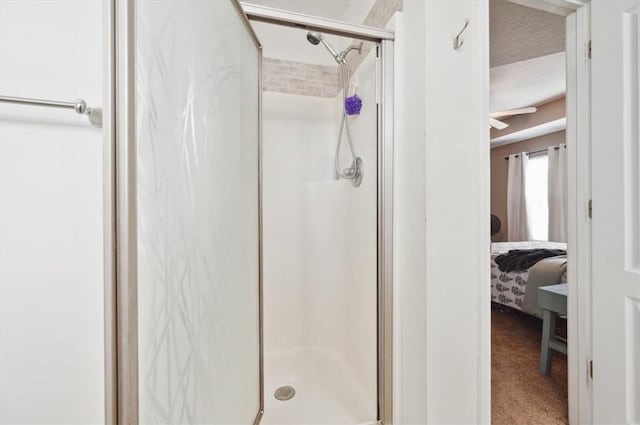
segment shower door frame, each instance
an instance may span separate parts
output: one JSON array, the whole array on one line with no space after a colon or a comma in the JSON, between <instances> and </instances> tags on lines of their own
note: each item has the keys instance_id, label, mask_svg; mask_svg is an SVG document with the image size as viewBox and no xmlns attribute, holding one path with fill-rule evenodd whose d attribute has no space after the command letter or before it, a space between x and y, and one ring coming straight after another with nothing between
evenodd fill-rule
<instances>
[{"instance_id":1,"label":"shower door frame","mask_svg":"<svg viewBox=\"0 0 640 425\"><path fill-rule=\"evenodd\" d=\"M241 2L249 20L325 33L377 43L377 71L379 75L377 89L377 261L377 424L389 425L393 424L393 253L393 191L394 155L394 32L387 30L280 10Z\"/></svg>"},{"instance_id":2,"label":"shower door frame","mask_svg":"<svg viewBox=\"0 0 640 425\"><path fill-rule=\"evenodd\" d=\"M137 175L135 84L135 10L136 0L108 0L103 3L104 23L105 28L103 44L105 65L103 119L104 227L105 359L105 424L139 424L138 339L137 231ZM259 254L258 305L259 323L259 365L258 388L259 406L253 423L258 425L264 412L263 377L262 284L262 202L261 198L262 112L262 48L238 0L228 0L235 8L256 47L258 55L258 146L258 215L260 237L258 242Z\"/></svg>"}]
</instances>

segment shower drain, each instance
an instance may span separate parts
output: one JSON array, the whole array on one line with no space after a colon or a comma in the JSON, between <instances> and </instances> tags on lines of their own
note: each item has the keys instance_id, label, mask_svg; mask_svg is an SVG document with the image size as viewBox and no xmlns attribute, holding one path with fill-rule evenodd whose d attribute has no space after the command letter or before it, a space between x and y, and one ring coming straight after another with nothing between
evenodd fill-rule
<instances>
[{"instance_id":1,"label":"shower drain","mask_svg":"<svg viewBox=\"0 0 640 425\"><path fill-rule=\"evenodd\" d=\"M294 397L295 393L296 393L295 389L291 386L282 386L278 388L277 388L274 393L274 397L278 400L284 401L289 400Z\"/></svg>"}]
</instances>

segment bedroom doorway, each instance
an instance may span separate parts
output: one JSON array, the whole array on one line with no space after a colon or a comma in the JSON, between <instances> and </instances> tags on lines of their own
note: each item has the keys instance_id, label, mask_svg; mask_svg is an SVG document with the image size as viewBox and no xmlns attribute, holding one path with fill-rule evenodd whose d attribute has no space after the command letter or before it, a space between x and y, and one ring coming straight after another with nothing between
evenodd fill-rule
<instances>
[{"instance_id":1,"label":"bedroom doorway","mask_svg":"<svg viewBox=\"0 0 640 425\"><path fill-rule=\"evenodd\" d=\"M490 0L490 58L491 98L490 102L491 196L491 340L492 424L530 423L569 424L569 384L567 350L567 211L568 205L567 140L566 17L556 11L542 10L509 0Z\"/></svg>"}]
</instances>

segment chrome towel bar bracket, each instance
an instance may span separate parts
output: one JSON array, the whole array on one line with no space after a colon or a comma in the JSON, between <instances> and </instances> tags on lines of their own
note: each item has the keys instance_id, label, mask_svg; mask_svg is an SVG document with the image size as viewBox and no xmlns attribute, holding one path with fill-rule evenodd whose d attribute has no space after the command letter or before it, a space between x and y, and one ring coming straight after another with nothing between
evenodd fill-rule
<instances>
[{"instance_id":1,"label":"chrome towel bar bracket","mask_svg":"<svg viewBox=\"0 0 640 425\"><path fill-rule=\"evenodd\" d=\"M102 128L102 108L92 108L87 106L84 100L80 99L71 102L37 99L6 96L0 96L0 102L19 104L37 106L44 106L74 110L78 114L86 115L91 125L98 128Z\"/></svg>"}]
</instances>

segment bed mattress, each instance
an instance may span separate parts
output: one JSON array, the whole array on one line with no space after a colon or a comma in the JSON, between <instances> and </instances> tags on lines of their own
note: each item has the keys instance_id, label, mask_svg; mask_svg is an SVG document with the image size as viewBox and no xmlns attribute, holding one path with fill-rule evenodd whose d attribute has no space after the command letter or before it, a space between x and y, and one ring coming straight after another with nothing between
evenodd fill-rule
<instances>
[{"instance_id":1,"label":"bed mattress","mask_svg":"<svg viewBox=\"0 0 640 425\"><path fill-rule=\"evenodd\" d=\"M491 244L491 301L500 304L535 315L536 311L528 311L529 309L523 308L525 301L526 289L529 278L530 269L508 272L504 272L499 269L494 259L499 255L515 249L535 249L539 248L552 249L567 249L566 243L534 241L529 241L525 242L500 242Z\"/></svg>"}]
</instances>

